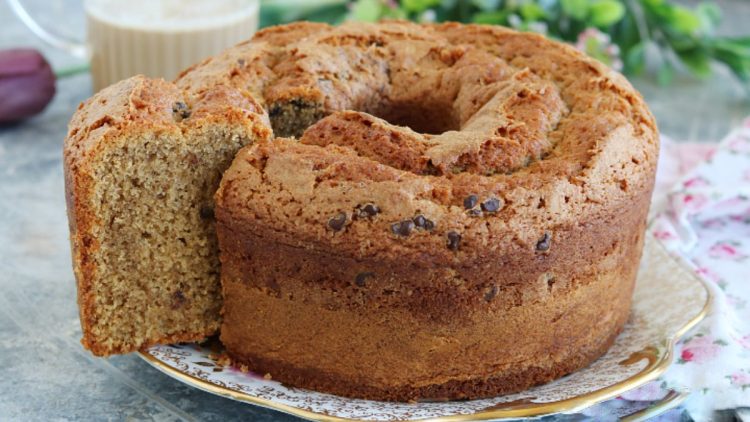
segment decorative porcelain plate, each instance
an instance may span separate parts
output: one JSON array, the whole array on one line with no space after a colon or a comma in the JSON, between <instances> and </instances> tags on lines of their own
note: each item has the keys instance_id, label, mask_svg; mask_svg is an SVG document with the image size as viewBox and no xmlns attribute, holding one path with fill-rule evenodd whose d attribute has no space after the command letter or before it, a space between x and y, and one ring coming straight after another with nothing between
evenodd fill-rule
<instances>
[{"instance_id":1,"label":"decorative porcelain plate","mask_svg":"<svg viewBox=\"0 0 750 422\"><path fill-rule=\"evenodd\" d=\"M185 383L209 392L314 420L416 420L425 419L450 421L528 417L563 412L575 412L639 386L661 375L672 361L674 345L678 338L701 320L708 311L710 296L702 282L667 253L649 234L636 287L631 318L611 349L606 354L586 368L553 382L515 394L486 399L465 401L413 403L397 403L352 399L289 387L258 374L246 373L221 363L219 345L184 344L152 347L140 355L159 370Z\"/></svg>"}]
</instances>

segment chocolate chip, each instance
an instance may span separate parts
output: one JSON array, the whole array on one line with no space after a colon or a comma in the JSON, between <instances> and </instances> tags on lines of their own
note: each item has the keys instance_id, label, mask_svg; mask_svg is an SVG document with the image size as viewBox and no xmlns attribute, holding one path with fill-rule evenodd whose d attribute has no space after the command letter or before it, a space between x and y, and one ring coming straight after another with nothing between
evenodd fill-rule
<instances>
[{"instance_id":1,"label":"chocolate chip","mask_svg":"<svg viewBox=\"0 0 750 422\"><path fill-rule=\"evenodd\" d=\"M497 295L498 291L498 287L497 286L493 286L485 293L484 298L487 302L490 302Z\"/></svg>"},{"instance_id":2,"label":"chocolate chip","mask_svg":"<svg viewBox=\"0 0 750 422\"><path fill-rule=\"evenodd\" d=\"M422 215L421 214L416 216L412 219L416 227L426 230L433 230L435 226L434 222L428 219Z\"/></svg>"},{"instance_id":3,"label":"chocolate chip","mask_svg":"<svg viewBox=\"0 0 750 422\"><path fill-rule=\"evenodd\" d=\"M200 218L205 220L209 220L214 218L214 209L212 206L208 205L202 205L199 211Z\"/></svg>"},{"instance_id":4,"label":"chocolate chip","mask_svg":"<svg viewBox=\"0 0 750 422\"><path fill-rule=\"evenodd\" d=\"M455 251L459 249L461 239L461 235L455 231L451 231L447 233L447 247L451 250Z\"/></svg>"},{"instance_id":5,"label":"chocolate chip","mask_svg":"<svg viewBox=\"0 0 750 422\"><path fill-rule=\"evenodd\" d=\"M183 119L187 119L192 114L186 103L179 101L174 103L172 107L172 111L176 119L180 121Z\"/></svg>"},{"instance_id":6,"label":"chocolate chip","mask_svg":"<svg viewBox=\"0 0 750 422\"><path fill-rule=\"evenodd\" d=\"M500 208L501 207L501 203L499 199L495 198L491 198L484 201L481 205L481 209L486 212L491 213L497 212Z\"/></svg>"},{"instance_id":7,"label":"chocolate chip","mask_svg":"<svg viewBox=\"0 0 750 422\"><path fill-rule=\"evenodd\" d=\"M551 245L551 235L549 232L545 232L542 238L537 242L536 246L536 250L541 252L548 251Z\"/></svg>"},{"instance_id":8,"label":"chocolate chip","mask_svg":"<svg viewBox=\"0 0 750 422\"><path fill-rule=\"evenodd\" d=\"M244 67L246 63L247 62L243 59L241 58L237 60L237 64L241 67Z\"/></svg>"},{"instance_id":9,"label":"chocolate chip","mask_svg":"<svg viewBox=\"0 0 750 422\"><path fill-rule=\"evenodd\" d=\"M406 220L399 222L391 224L391 231L395 234L401 236L408 236L411 232L415 225L412 220Z\"/></svg>"},{"instance_id":10,"label":"chocolate chip","mask_svg":"<svg viewBox=\"0 0 750 422\"><path fill-rule=\"evenodd\" d=\"M355 284L359 287L364 287L365 283L366 283L366 279L374 276L374 273L370 272L363 272L356 275L355 280Z\"/></svg>"},{"instance_id":11,"label":"chocolate chip","mask_svg":"<svg viewBox=\"0 0 750 422\"><path fill-rule=\"evenodd\" d=\"M265 283L266 287L278 297L280 293L280 287L276 279L275 278L271 278L266 280L265 279Z\"/></svg>"},{"instance_id":12,"label":"chocolate chip","mask_svg":"<svg viewBox=\"0 0 750 422\"><path fill-rule=\"evenodd\" d=\"M378 206L374 204L368 203L363 206L359 207L358 208L358 216L361 217L365 218L369 217L373 217L379 213L380 213L380 210Z\"/></svg>"},{"instance_id":13,"label":"chocolate chip","mask_svg":"<svg viewBox=\"0 0 750 422\"><path fill-rule=\"evenodd\" d=\"M181 290L176 290L172 295L172 309L177 309L183 306L187 300L184 294Z\"/></svg>"},{"instance_id":14,"label":"chocolate chip","mask_svg":"<svg viewBox=\"0 0 750 422\"><path fill-rule=\"evenodd\" d=\"M440 175L441 171L431 162L433 161L428 161L422 173L425 175Z\"/></svg>"},{"instance_id":15,"label":"chocolate chip","mask_svg":"<svg viewBox=\"0 0 750 422\"><path fill-rule=\"evenodd\" d=\"M347 221L347 217L346 213L341 212L336 215L330 219L329 219L328 223L328 227L335 231L339 231L343 229Z\"/></svg>"},{"instance_id":16,"label":"chocolate chip","mask_svg":"<svg viewBox=\"0 0 750 422\"><path fill-rule=\"evenodd\" d=\"M482 212L481 210L476 208L473 208L469 210L468 209L467 214L471 217L478 217L482 216Z\"/></svg>"},{"instance_id":17,"label":"chocolate chip","mask_svg":"<svg viewBox=\"0 0 750 422\"><path fill-rule=\"evenodd\" d=\"M470 209L474 208L477 204L478 200L477 196L472 194L472 195L467 196L463 201L463 206L464 204L465 209Z\"/></svg>"}]
</instances>

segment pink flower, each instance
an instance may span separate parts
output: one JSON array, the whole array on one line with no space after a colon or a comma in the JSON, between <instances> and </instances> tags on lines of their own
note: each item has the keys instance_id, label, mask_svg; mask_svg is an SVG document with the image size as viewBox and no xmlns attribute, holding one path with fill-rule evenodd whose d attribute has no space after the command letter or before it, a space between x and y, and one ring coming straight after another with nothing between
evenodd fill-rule
<instances>
[{"instance_id":1,"label":"pink flower","mask_svg":"<svg viewBox=\"0 0 750 422\"><path fill-rule=\"evenodd\" d=\"M728 377L732 385L739 386L741 387L750 385L750 374L743 372L737 372L732 374Z\"/></svg>"},{"instance_id":2,"label":"pink flower","mask_svg":"<svg viewBox=\"0 0 750 422\"><path fill-rule=\"evenodd\" d=\"M695 176L683 182L683 186L687 188L691 188L704 187L709 186L709 182L704 178L700 176Z\"/></svg>"},{"instance_id":3,"label":"pink flower","mask_svg":"<svg viewBox=\"0 0 750 422\"><path fill-rule=\"evenodd\" d=\"M612 43L610 36L596 28L590 27L579 34L575 46L578 49L608 65L615 70L622 70L623 63L620 57L620 50L618 45Z\"/></svg>"},{"instance_id":4,"label":"pink flower","mask_svg":"<svg viewBox=\"0 0 750 422\"><path fill-rule=\"evenodd\" d=\"M683 207L691 211L695 211L699 210L705 206L709 202L708 198L704 195L700 194L691 194L681 193L674 196L673 199L673 205L678 209Z\"/></svg>"},{"instance_id":5,"label":"pink flower","mask_svg":"<svg viewBox=\"0 0 750 422\"><path fill-rule=\"evenodd\" d=\"M679 363L685 363L690 362L698 364L712 360L719 354L722 343L715 341L708 336L695 336L690 339L683 345L683 349L680 356Z\"/></svg>"},{"instance_id":6,"label":"pink flower","mask_svg":"<svg viewBox=\"0 0 750 422\"><path fill-rule=\"evenodd\" d=\"M737 340L742 347L746 349L750 350L750 333L749 335L745 335L745 336Z\"/></svg>"},{"instance_id":7,"label":"pink flower","mask_svg":"<svg viewBox=\"0 0 750 422\"><path fill-rule=\"evenodd\" d=\"M741 260L745 258L737 249L735 244L729 242L721 241L713 245L709 250L709 256L713 258L725 260Z\"/></svg>"},{"instance_id":8,"label":"pink flower","mask_svg":"<svg viewBox=\"0 0 750 422\"><path fill-rule=\"evenodd\" d=\"M721 281L721 277L708 268L706 267L700 267L695 270L696 274L712 282L717 283Z\"/></svg>"},{"instance_id":9,"label":"pink flower","mask_svg":"<svg viewBox=\"0 0 750 422\"><path fill-rule=\"evenodd\" d=\"M737 135L728 142L728 147L730 151L742 153L750 152L750 140L743 136Z\"/></svg>"},{"instance_id":10,"label":"pink flower","mask_svg":"<svg viewBox=\"0 0 750 422\"><path fill-rule=\"evenodd\" d=\"M658 230L654 230L653 235L656 239L661 240L668 240L676 238L676 236L670 231L666 230L662 230L656 229Z\"/></svg>"}]
</instances>

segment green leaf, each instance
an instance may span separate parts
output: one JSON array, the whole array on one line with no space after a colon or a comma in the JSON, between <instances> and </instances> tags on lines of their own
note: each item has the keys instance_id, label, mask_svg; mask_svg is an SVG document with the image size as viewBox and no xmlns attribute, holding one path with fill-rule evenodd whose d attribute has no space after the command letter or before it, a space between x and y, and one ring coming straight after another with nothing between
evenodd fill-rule
<instances>
[{"instance_id":1,"label":"green leaf","mask_svg":"<svg viewBox=\"0 0 750 422\"><path fill-rule=\"evenodd\" d=\"M346 5L343 4L339 5L332 5L314 10L303 16L302 19L310 21L321 22L326 22L332 24L338 24L344 21L347 16L348 12Z\"/></svg>"},{"instance_id":2,"label":"green leaf","mask_svg":"<svg viewBox=\"0 0 750 422\"><path fill-rule=\"evenodd\" d=\"M645 42L640 42L631 47L624 55L624 64L626 73L631 73L636 75L642 73L645 67L645 56L646 46Z\"/></svg>"},{"instance_id":3,"label":"green leaf","mask_svg":"<svg viewBox=\"0 0 750 422\"><path fill-rule=\"evenodd\" d=\"M750 46L746 46L741 40L726 38L718 38L714 40L712 45L716 53L728 54L742 58L750 59Z\"/></svg>"},{"instance_id":4,"label":"green leaf","mask_svg":"<svg viewBox=\"0 0 750 422\"><path fill-rule=\"evenodd\" d=\"M439 5L441 1L439 0L402 0L401 5L406 11L418 13L423 11L431 7Z\"/></svg>"},{"instance_id":5,"label":"green leaf","mask_svg":"<svg viewBox=\"0 0 750 422\"><path fill-rule=\"evenodd\" d=\"M530 2L526 2L520 5L520 13L524 20L529 21L535 21L544 18L546 14L545 11L539 4Z\"/></svg>"},{"instance_id":6,"label":"green leaf","mask_svg":"<svg viewBox=\"0 0 750 422\"><path fill-rule=\"evenodd\" d=\"M473 22L481 24L506 24L509 13L508 11L498 11L496 12L480 12L475 14L473 18Z\"/></svg>"},{"instance_id":7,"label":"green leaf","mask_svg":"<svg viewBox=\"0 0 750 422\"><path fill-rule=\"evenodd\" d=\"M382 9L382 13L381 18L384 19L401 19L405 20L408 19L408 14L405 10L401 8L396 8L386 7Z\"/></svg>"},{"instance_id":8,"label":"green leaf","mask_svg":"<svg viewBox=\"0 0 750 422\"><path fill-rule=\"evenodd\" d=\"M737 77L743 81L750 81L750 60L730 53L720 51L716 51L715 56L716 59L724 63L734 72Z\"/></svg>"},{"instance_id":9,"label":"green leaf","mask_svg":"<svg viewBox=\"0 0 750 422\"><path fill-rule=\"evenodd\" d=\"M669 20L669 25L677 31L684 34L692 34L701 27L701 21L697 14L686 8L681 6L673 6Z\"/></svg>"},{"instance_id":10,"label":"green leaf","mask_svg":"<svg viewBox=\"0 0 750 422\"><path fill-rule=\"evenodd\" d=\"M664 0L641 0L641 2L644 6L649 7L656 7L660 6L664 4Z\"/></svg>"},{"instance_id":11,"label":"green leaf","mask_svg":"<svg viewBox=\"0 0 750 422\"><path fill-rule=\"evenodd\" d=\"M354 20L365 22L374 22L378 20L381 14L383 4L378 0L358 0L353 4L351 13Z\"/></svg>"},{"instance_id":12,"label":"green leaf","mask_svg":"<svg viewBox=\"0 0 750 422\"><path fill-rule=\"evenodd\" d=\"M701 3L696 7L695 12L701 21L703 28L707 29L710 33L720 22L722 17L721 10L717 4L713 3Z\"/></svg>"},{"instance_id":13,"label":"green leaf","mask_svg":"<svg viewBox=\"0 0 750 422\"><path fill-rule=\"evenodd\" d=\"M710 59L706 52L700 49L694 49L687 51L677 52L677 54L680 59L693 74L700 77L706 77L711 74Z\"/></svg>"},{"instance_id":14,"label":"green leaf","mask_svg":"<svg viewBox=\"0 0 750 422\"><path fill-rule=\"evenodd\" d=\"M472 0L472 4L478 8L479 10L487 12L496 10L500 6L501 0ZM466 0L461 0L464 1Z\"/></svg>"},{"instance_id":15,"label":"green leaf","mask_svg":"<svg viewBox=\"0 0 750 422\"><path fill-rule=\"evenodd\" d=\"M722 38L725 40L736 45L737 46L743 47L750 48L750 36L743 36L741 37L730 37Z\"/></svg>"},{"instance_id":16,"label":"green leaf","mask_svg":"<svg viewBox=\"0 0 750 422\"><path fill-rule=\"evenodd\" d=\"M575 19L580 20L584 20L588 16L589 10L589 0L561 0L560 4L564 13L569 16Z\"/></svg>"},{"instance_id":17,"label":"green leaf","mask_svg":"<svg viewBox=\"0 0 750 422\"><path fill-rule=\"evenodd\" d=\"M622 3L616 0L598 0L590 5L590 20L593 25L599 27L607 27L616 23L622 19L625 13L625 8Z\"/></svg>"}]
</instances>

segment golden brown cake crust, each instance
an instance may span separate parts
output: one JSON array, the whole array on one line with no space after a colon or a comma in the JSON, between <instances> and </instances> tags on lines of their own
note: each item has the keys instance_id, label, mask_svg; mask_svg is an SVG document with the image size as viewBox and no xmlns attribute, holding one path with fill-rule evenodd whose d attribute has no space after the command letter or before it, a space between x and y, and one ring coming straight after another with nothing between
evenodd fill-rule
<instances>
[{"instance_id":1,"label":"golden brown cake crust","mask_svg":"<svg viewBox=\"0 0 750 422\"><path fill-rule=\"evenodd\" d=\"M258 34L259 43L236 48L215 59L220 63L241 62L243 67L231 81L251 81L251 90L267 108L277 139L241 149L216 194L217 228L221 250L224 315L221 338L234 360L291 385L320 389L348 396L393 400L472 398L510 392L550 380L585 365L605 351L627 319L657 159L658 139L653 118L640 97L622 76L568 46L538 36L497 27L452 24L428 25L393 23L297 26L289 30L306 34L289 43L273 43L274 38L285 39L283 26ZM213 68L212 60L182 76L193 87Z\"/></svg>"}]
</instances>

